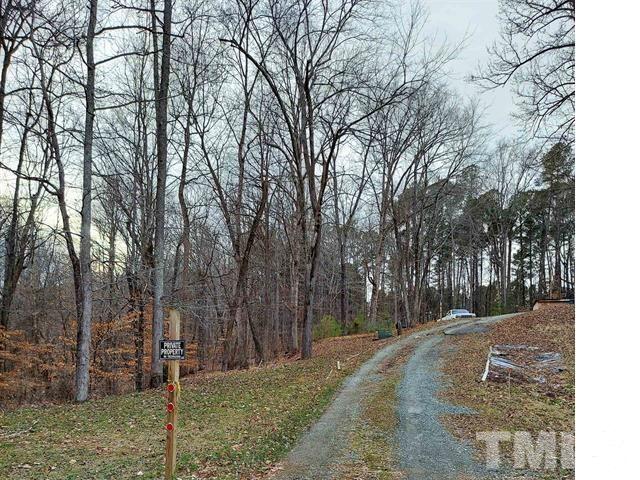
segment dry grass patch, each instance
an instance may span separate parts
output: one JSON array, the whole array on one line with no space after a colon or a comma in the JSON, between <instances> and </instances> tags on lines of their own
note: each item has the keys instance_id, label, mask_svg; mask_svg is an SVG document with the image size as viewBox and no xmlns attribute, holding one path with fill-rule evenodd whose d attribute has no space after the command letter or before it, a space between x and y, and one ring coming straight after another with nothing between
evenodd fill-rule
<instances>
[{"instance_id":1,"label":"dry grass patch","mask_svg":"<svg viewBox=\"0 0 640 480\"><path fill-rule=\"evenodd\" d=\"M183 478L212 478L227 479L250 478L267 471L286 454L299 437L323 412L343 380L376 351L394 340L373 341L371 334L322 340L314 344L314 358L303 361L284 360L273 364L242 371L200 374L183 380L178 427L178 475ZM81 404L27 407L0 413L0 478L85 480L134 478L152 479L161 477L164 448L164 394L157 389L143 392L97 399ZM342 363L339 371L336 367L338 359Z\"/></svg>"},{"instance_id":2,"label":"dry grass patch","mask_svg":"<svg viewBox=\"0 0 640 480\"><path fill-rule=\"evenodd\" d=\"M496 430L537 432L542 431L573 432L575 413L575 308L571 305L561 305L524 313L491 326L487 333L451 337L454 347L443 368L448 380L448 387L443 394L450 402L477 410L478 415L452 415L445 418L446 425L459 437L468 440L475 440L476 432ZM480 382L490 346L498 344L523 344L540 347L542 351L554 351L562 354L566 370L552 376L548 385L531 384Z\"/></svg>"}]
</instances>

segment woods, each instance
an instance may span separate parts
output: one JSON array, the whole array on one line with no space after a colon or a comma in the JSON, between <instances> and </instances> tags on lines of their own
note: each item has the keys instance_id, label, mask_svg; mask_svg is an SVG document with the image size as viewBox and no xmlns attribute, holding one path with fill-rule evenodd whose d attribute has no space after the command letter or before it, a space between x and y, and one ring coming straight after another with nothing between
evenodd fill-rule
<instances>
[{"instance_id":1,"label":"woods","mask_svg":"<svg viewBox=\"0 0 640 480\"><path fill-rule=\"evenodd\" d=\"M157 355L167 306L179 308L189 349L182 371L242 369L284 356L310 358L322 325L338 325L332 331L347 334L394 327L398 330L438 318L450 308L468 308L481 316L515 311L545 296L573 296L575 280L573 116L543 139L500 138L487 126L477 100L465 98L449 86L446 71L458 48L429 40L427 15L419 7L362 0L100 1L0 0L2 60L0 91L0 263L1 270L0 385L4 403L76 398L157 387L162 384L162 364ZM562 108L572 110L573 93Z\"/></svg>"}]
</instances>

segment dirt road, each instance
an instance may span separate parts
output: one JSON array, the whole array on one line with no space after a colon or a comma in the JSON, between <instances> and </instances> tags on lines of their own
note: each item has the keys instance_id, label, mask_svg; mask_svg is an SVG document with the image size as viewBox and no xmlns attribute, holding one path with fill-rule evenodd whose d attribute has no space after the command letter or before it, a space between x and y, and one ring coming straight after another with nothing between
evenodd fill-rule
<instances>
[{"instance_id":1,"label":"dirt road","mask_svg":"<svg viewBox=\"0 0 640 480\"><path fill-rule=\"evenodd\" d=\"M307 432L286 458L279 470L271 478L278 480L305 480L340 479L345 478L344 465L353 461L354 453L348 440L358 425L357 420L361 413L361 405L382 378L381 367L401 351L409 348L413 350L402 370L402 378L396 392L397 413L399 420L394 443L397 447L394 463L401 478L421 480L474 477L479 470L473 459L469 446L462 444L452 437L440 423L439 415L464 411L437 399L437 394L441 388L439 369L441 355L446 346L446 334L466 333L464 329L473 326L468 333L472 334L476 329L510 316L511 315L457 321L414 333L398 340L380 350L354 374L348 378L334 401L317 423Z\"/></svg>"}]
</instances>

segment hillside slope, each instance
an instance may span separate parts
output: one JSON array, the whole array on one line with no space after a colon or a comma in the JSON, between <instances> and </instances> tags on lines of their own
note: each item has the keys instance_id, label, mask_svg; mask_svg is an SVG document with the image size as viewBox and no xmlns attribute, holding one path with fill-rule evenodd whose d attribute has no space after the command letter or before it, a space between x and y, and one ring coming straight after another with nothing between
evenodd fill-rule
<instances>
[{"instance_id":1,"label":"hillside slope","mask_svg":"<svg viewBox=\"0 0 640 480\"><path fill-rule=\"evenodd\" d=\"M243 371L197 375L183 381L178 426L178 471L181 478L190 478L194 473L200 478L233 478L246 477L266 471L289 450L304 430L320 416L344 379L377 350L395 339L374 342L370 334L322 340L314 345L315 358L304 361L288 361ZM86 403L22 408L0 414L0 478L81 480L119 478L157 479L163 471L165 400L161 390L148 391L93 400ZM340 371L336 367L338 359L341 363Z\"/></svg>"}]
</instances>

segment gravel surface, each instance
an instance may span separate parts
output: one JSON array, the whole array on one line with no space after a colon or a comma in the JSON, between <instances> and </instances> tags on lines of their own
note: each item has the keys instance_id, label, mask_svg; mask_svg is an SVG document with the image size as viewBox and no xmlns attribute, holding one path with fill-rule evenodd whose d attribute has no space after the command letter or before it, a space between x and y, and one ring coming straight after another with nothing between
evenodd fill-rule
<instances>
[{"instance_id":1,"label":"gravel surface","mask_svg":"<svg viewBox=\"0 0 640 480\"><path fill-rule=\"evenodd\" d=\"M482 333L488 331L488 325L515 315L513 314L506 314L497 316L480 318L471 323L459 326L455 326L445 329L443 333L446 335L460 335L474 333Z\"/></svg>"},{"instance_id":2,"label":"gravel surface","mask_svg":"<svg viewBox=\"0 0 640 480\"><path fill-rule=\"evenodd\" d=\"M403 379L398 386L398 399L397 412L399 417L398 442L398 452L400 468L406 473L409 480L443 479L464 477L464 475L472 476L479 471L479 466L474 463L471 447L458 442L441 424L439 417L444 414L474 413L468 410L448 404L438 399L437 394L441 387L439 366L443 340L443 336L434 336L421 343L405 366Z\"/></svg>"},{"instance_id":3,"label":"gravel surface","mask_svg":"<svg viewBox=\"0 0 640 480\"><path fill-rule=\"evenodd\" d=\"M460 445L451 437L438 420L438 414L459 411L436 400L435 396L440 387L437 368L438 352L434 347L438 346L444 337L441 333L447 329L472 323L491 323L496 317L485 319L456 321L408 335L382 348L355 373L346 380L336 398L316 424L306 433L282 463L279 470L269 478L279 480L318 480L340 478L338 466L350 455L348 441L360 412L360 402L380 378L376 369L403 347L414 344L419 345L405 368L405 376L398 389L400 424L398 435L400 446L398 454L401 466L411 473L409 479L450 478L430 476L425 473L431 468L444 473L459 469L473 469L470 450L465 446Z\"/></svg>"},{"instance_id":4,"label":"gravel surface","mask_svg":"<svg viewBox=\"0 0 640 480\"><path fill-rule=\"evenodd\" d=\"M391 356L410 340L410 336L389 345L380 350L355 373L346 380L338 396L319 420L303 437L294 449L290 452L282 466L282 470L273 478L287 480L300 479L329 479L335 477L335 469L343 454L350 435L360 411L360 402L367 392L366 384L379 380L376 369L384 360Z\"/></svg>"},{"instance_id":5,"label":"gravel surface","mask_svg":"<svg viewBox=\"0 0 640 480\"><path fill-rule=\"evenodd\" d=\"M440 366L447 348L446 339L442 334L428 338L420 344L405 366L402 380L397 389L398 400L397 409L399 420L399 427L397 432L399 465L406 474L408 480L436 480L470 478L483 478L489 475L474 459L472 447L455 439L441 423L440 416L444 414L472 414L471 410L449 404L441 400L438 395L442 388ZM475 334L487 325L512 316L511 314L492 317L480 318L471 324L446 328L444 334Z\"/></svg>"},{"instance_id":6,"label":"gravel surface","mask_svg":"<svg viewBox=\"0 0 640 480\"><path fill-rule=\"evenodd\" d=\"M488 327L486 325L479 324L475 325L469 325L458 327L448 329L443 332L446 335L462 335L472 333L482 333L487 331Z\"/></svg>"}]
</instances>

